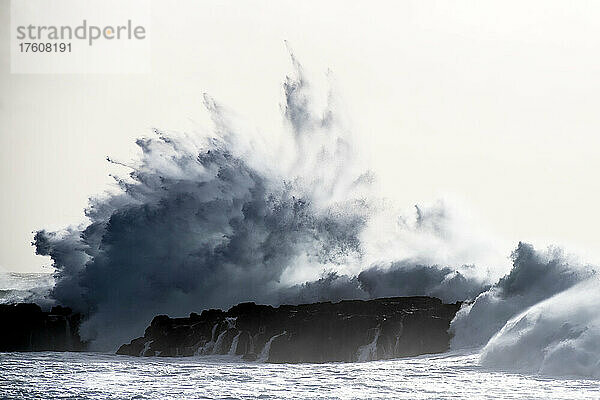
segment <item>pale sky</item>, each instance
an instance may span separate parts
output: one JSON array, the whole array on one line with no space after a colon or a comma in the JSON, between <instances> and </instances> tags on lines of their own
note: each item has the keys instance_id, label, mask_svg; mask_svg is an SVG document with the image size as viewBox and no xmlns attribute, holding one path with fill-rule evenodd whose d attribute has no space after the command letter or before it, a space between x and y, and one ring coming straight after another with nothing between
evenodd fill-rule
<instances>
[{"instance_id":1,"label":"pale sky","mask_svg":"<svg viewBox=\"0 0 600 400\"><path fill-rule=\"evenodd\" d=\"M316 76L331 70L350 116L351 123L387 195L409 205L429 201L448 194L459 199L494 233L514 246L519 239L541 245L554 243L598 260L600 213L599 152L600 102L600 3L591 1L389 1L205 1L151 2L152 74L53 74L37 75L11 74L8 44L10 21L9 0L1 0L0 31L0 180L0 271L40 271L50 260L33 255L32 231L43 228L56 229L81 222L88 197L106 190L116 169L105 161L106 155L126 161L135 153L134 138L150 134L150 127L181 131L203 124L202 93L206 92L247 118L256 127L271 133L280 121L281 82L292 69L283 42L288 39L301 63Z\"/></svg>"}]
</instances>

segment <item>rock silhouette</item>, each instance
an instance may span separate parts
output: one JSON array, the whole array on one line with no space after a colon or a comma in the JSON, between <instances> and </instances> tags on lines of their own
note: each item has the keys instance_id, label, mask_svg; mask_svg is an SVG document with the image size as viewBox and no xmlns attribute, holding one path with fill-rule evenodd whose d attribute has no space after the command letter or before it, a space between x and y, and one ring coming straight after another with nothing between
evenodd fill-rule
<instances>
[{"instance_id":1,"label":"rock silhouette","mask_svg":"<svg viewBox=\"0 0 600 400\"><path fill-rule=\"evenodd\" d=\"M38 305L30 303L21 303L17 304L0 304L0 319L2 328L0 330L0 351L83 351L87 345L80 339L78 331L82 315L72 313L70 308L58 306L53 307L50 312L43 312Z\"/></svg>"},{"instance_id":2,"label":"rock silhouette","mask_svg":"<svg viewBox=\"0 0 600 400\"><path fill-rule=\"evenodd\" d=\"M143 336L120 347L116 354L138 356L184 356L218 354L242 355L244 359L277 363L324 362L342 361L346 362L375 360L442 352L449 348L450 335L448 331L450 322L460 307L460 303L444 304L438 298L424 297L396 297L364 301L354 300L297 305L284 305L277 307L252 303L242 303L226 311L212 309L204 311L200 314L192 313L188 318L171 318L165 315L155 317Z\"/></svg>"}]
</instances>

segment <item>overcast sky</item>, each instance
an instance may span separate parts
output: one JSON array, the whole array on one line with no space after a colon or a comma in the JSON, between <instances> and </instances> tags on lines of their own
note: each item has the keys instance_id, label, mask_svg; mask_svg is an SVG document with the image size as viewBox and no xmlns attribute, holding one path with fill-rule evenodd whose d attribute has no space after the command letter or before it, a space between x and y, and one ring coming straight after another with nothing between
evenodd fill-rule
<instances>
[{"instance_id":1,"label":"overcast sky","mask_svg":"<svg viewBox=\"0 0 600 400\"><path fill-rule=\"evenodd\" d=\"M168 130L188 130L207 122L201 110L203 91L236 110L258 128L273 133L280 121L281 82L291 68L283 41L288 39L301 63L316 75L332 70L361 146L370 157L385 194L409 205L450 195L464 203L493 232L514 246L519 239L542 245L555 243L597 259L600 240L599 128L600 124L600 2L509 1L395 1L391 2L311 1L226 1L152 2L153 21L148 33L153 46L152 73L133 75L11 75L8 44L10 21L9 0L1 0L0 47L0 271L38 271L50 261L35 255L30 243L34 229L55 229L82 221L88 196L104 191L112 181L108 175L119 171L104 160L107 155L125 161L135 153L134 139L156 127Z\"/></svg>"}]
</instances>

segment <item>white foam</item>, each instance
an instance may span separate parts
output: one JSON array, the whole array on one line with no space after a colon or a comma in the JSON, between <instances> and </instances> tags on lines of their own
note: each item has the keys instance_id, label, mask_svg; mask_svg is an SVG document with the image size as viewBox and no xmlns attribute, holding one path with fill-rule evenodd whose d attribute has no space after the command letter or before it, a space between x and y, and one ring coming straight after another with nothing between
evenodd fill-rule
<instances>
[{"instance_id":1,"label":"white foam","mask_svg":"<svg viewBox=\"0 0 600 400\"><path fill-rule=\"evenodd\" d=\"M357 361L362 362L369 361L377 359L377 344L380 334L380 329L376 328L373 340L369 343L365 345L360 347L357 352Z\"/></svg>"},{"instance_id":2,"label":"white foam","mask_svg":"<svg viewBox=\"0 0 600 400\"><path fill-rule=\"evenodd\" d=\"M240 332L233 338L231 346L228 353L230 355L235 355L237 348L241 332Z\"/></svg>"},{"instance_id":3,"label":"white foam","mask_svg":"<svg viewBox=\"0 0 600 400\"><path fill-rule=\"evenodd\" d=\"M595 378L600 378L600 313L598 312L600 303L600 282L596 277L590 279L533 306L510 320L488 343L484 348L481 355L481 363L486 366L520 371L553 375L583 376Z\"/></svg>"},{"instance_id":4,"label":"white foam","mask_svg":"<svg viewBox=\"0 0 600 400\"><path fill-rule=\"evenodd\" d=\"M283 331L282 333L275 335L268 340L260 354L258 358L257 356L257 361L262 362L266 362L269 358L270 350L272 343L275 339L284 335L286 335L287 331Z\"/></svg>"}]
</instances>

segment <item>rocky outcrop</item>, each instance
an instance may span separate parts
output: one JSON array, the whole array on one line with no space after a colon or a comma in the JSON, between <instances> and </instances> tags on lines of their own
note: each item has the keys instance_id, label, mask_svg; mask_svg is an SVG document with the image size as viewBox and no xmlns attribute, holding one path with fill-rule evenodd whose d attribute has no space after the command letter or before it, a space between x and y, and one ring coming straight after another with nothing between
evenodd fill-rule
<instances>
[{"instance_id":1,"label":"rocky outcrop","mask_svg":"<svg viewBox=\"0 0 600 400\"><path fill-rule=\"evenodd\" d=\"M78 333L81 318L80 314L73 314L71 309L59 306L53 307L50 312L44 312L37 304L22 303L13 305L0 304L0 351L4 352L9 351L83 351L86 345L81 340Z\"/></svg>"},{"instance_id":2,"label":"rocky outcrop","mask_svg":"<svg viewBox=\"0 0 600 400\"><path fill-rule=\"evenodd\" d=\"M283 305L276 308L252 303L243 303L233 307L226 312L219 310L205 310L200 315L193 313L187 318L171 318L165 315L155 317L142 338L135 339L119 348L116 354L139 356L184 356L218 354L239 355L245 359L279 363L354 361L364 361L442 352L448 350L450 338L448 331L449 325L461 304L443 304L438 298L422 297L398 297L363 301L359 300L298 305Z\"/></svg>"}]
</instances>

